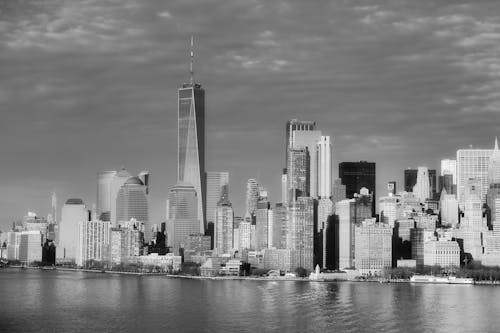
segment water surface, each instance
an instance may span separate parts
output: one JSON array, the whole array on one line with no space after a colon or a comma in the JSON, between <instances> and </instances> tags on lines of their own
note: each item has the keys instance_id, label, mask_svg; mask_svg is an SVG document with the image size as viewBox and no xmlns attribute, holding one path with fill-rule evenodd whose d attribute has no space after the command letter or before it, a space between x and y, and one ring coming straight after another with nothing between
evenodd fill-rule
<instances>
[{"instance_id":1,"label":"water surface","mask_svg":"<svg viewBox=\"0 0 500 333\"><path fill-rule=\"evenodd\" d=\"M2 269L0 273L0 332L138 332L262 332L273 331L296 332L500 332L500 287L461 285L413 285L408 283L392 284L346 282L332 283L285 281L196 280L167 278L160 276L137 276L79 272Z\"/></svg>"}]
</instances>

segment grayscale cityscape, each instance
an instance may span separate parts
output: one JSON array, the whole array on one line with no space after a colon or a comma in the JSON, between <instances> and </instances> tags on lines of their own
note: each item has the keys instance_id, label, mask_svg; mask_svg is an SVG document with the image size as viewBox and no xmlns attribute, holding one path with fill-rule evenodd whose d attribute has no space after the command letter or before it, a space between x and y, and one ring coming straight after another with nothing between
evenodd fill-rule
<instances>
[{"instance_id":1,"label":"grayscale cityscape","mask_svg":"<svg viewBox=\"0 0 500 333\"><path fill-rule=\"evenodd\" d=\"M313 1L221 1L0 0L0 157L0 332L136 332L140 330L182 332L374 332L498 332L500 328L500 154L500 4L495 1Z\"/></svg>"}]
</instances>

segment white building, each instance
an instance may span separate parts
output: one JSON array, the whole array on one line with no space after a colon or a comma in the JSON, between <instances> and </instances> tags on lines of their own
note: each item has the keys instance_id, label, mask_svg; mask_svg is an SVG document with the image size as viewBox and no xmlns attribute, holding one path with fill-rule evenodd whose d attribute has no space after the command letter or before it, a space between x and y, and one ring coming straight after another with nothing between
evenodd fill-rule
<instances>
[{"instance_id":1,"label":"white building","mask_svg":"<svg viewBox=\"0 0 500 333\"><path fill-rule=\"evenodd\" d=\"M393 229L390 225L383 223L376 223L374 218L363 221L360 225L355 227L355 268L362 274L380 275L384 269L392 267L392 239Z\"/></svg>"},{"instance_id":2,"label":"white building","mask_svg":"<svg viewBox=\"0 0 500 333\"><path fill-rule=\"evenodd\" d=\"M89 260L104 262L108 259L108 249L110 242L110 234L111 222L105 221L84 221L79 223L79 234L78 251L76 259L76 264L79 266L85 266Z\"/></svg>"},{"instance_id":3,"label":"white building","mask_svg":"<svg viewBox=\"0 0 500 333\"><path fill-rule=\"evenodd\" d=\"M481 201L484 201L488 188L488 171L490 160L493 150L489 149L461 149L457 151L457 197L460 207L463 208L465 200L465 192L468 181L472 178L478 179L480 183L480 195Z\"/></svg>"},{"instance_id":4,"label":"white building","mask_svg":"<svg viewBox=\"0 0 500 333\"><path fill-rule=\"evenodd\" d=\"M431 198L431 193L428 168L420 166L417 170L417 178L415 186L413 188L413 192L415 195L420 201L422 203L426 201L426 199Z\"/></svg>"},{"instance_id":5,"label":"white building","mask_svg":"<svg viewBox=\"0 0 500 333\"><path fill-rule=\"evenodd\" d=\"M68 199L62 208L61 219L59 226L59 243L56 249L56 255L57 261L64 262L75 262L77 254L79 241L78 237L79 223L89 220L89 214L84 203L81 199Z\"/></svg>"},{"instance_id":6,"label":"white building","mask_svg":"<svg viewBox=\"0 0 500 333\"><path fill-rule=\"evenodd\" d=\"M355 200L353 199L345 199L347 200L342 200L336 203L336 214L339 220L338 242L339 242L338 248L339 254L339 269L354 267L354 236L354 217L350 215L354 208L353 208Z\"/></svg>"},{"instance_id":7,"label":"white building","mask_svg":"<svg viewBox=\"0 0 500 333\"><path fill-rule=\"evenodd\" d=\"M132 257L128 260L131 262L135 262L139 263L145 267L159 267L163 271L169 271L176 272L180 271L182 263L182 256L177 256L172 253L168 253L165 255L158 255L157 253L153 253L148 255L143 255L135 257Z\"/></svg>"},{"instance_id":8,"label":"white building","mask_svg":"<svg viewBox=\"0 0 500 333\"><path fill-rule=\"evenodd\" d=\"M380 221L387 224L394 228L394 224L397 219L401 218L402 214L401 213L401 198L398 196L391 195L384 197L380 197L379 202L379 211Z\"/></svg>"},{"instance_id":9,"label":"white building","mask_svg":"<svg viewBox=\"0 0 500 333\"><path fill-rule=\"evenodd\" d=\"M250 249L251 247L251 222L246 220L241 222L240 221L239 230L239 247L237 247L241 250L246 249Z\"/></svg>"},{"instance_id":10,"label":"white building","mask_svg":"<svg viewBox=\"0 0 500 333\"><path fill-rule=\"evenodd\" d=\"M318 169L317 174L317 178L318 198L330 198L332 194L332 156L333 158L332 150L332 146L330 136L321 136L319 141L317 143L317 152L318 160L317 165Z\"/></svg>"},{"instance_id":11,"label":"white building","mask_svg":"<svg viewBox=\"0 0 500 333\"><path fill-rule=\"evenodd\" d=\"M444 188L441 193L440 200L440 206L441 220L442 224L455 227L458 223L458 213L459 209L458 206L458 202L454 194L448 194Z\"/></svg>"},{"instance_id":12,"label":"white building","mask_svg":"<svg viewBox=\"0 0 500 333\"><path fill-rule=\"evenodd\" d=\"M429 266L433 266L438 265L442 267L460 267L460 249L459 245L456 241L444 240L439 239L439 240L434 239L424 242L424 265Z\"/></svg>"},{"instance_id":13,"label":"white building","mask_svg":"<svg viewBox=\"0 0 500 333\"><path fill-rule=\"evenodd\" d=\"M19 250L21 239L21 233L19 232L11 231L7 233L7 259L10 260L19 260Z\"/></svg>"}]
</instances>

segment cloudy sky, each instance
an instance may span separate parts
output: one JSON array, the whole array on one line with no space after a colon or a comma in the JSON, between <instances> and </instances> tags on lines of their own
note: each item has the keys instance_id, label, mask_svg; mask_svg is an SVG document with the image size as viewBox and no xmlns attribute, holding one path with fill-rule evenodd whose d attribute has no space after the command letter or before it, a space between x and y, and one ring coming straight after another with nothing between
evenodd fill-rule
<instances>
[{"instance_id":1,"label":"cloudy sky","mask_svg":"<svg viewBox=\"0 0 500 333\"><path fill-rule=\"evenodd\" d=\"M151 206L153 223L163 219L168 188L176 182L176 91L180 84L188 80L189 35L195 36L195 78L206 88L207 170L228 170L231 175L231 198L238 214L242 214L246 179L256 177L270 190L273 203L279 200L280 171L283 166L285 122L292 117L316 121L324 133L334 137L335 162L365 160L377 162L378 192L383 194L386 181L396 179L400 188L404 167L423 165L436 168L441 158L454 156L457 148L475 147L492 148L495 134L500 134L500 4L497 0L467 2L438 0L352 1L177 0L0 0L0 230L30 210L46 216L50 205L50 193L55 189L61 205L68 197L81 197L89 206L96 201L96 172L125 166L132 174L148 168L152 174Z\"/></svg>"}]
</instances>

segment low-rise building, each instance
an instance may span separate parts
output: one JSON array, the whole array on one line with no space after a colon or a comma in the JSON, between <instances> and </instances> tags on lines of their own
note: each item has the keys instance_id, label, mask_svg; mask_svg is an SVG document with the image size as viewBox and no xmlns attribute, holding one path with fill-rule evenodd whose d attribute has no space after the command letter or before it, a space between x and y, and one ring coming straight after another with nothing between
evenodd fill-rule
<instances>
[{"instance_id":1,"label":"low-rise building","mask_svg":"<svg viewBox=\"0 0 500 333\"><path fill-rule=\"evenodd\" d=\"M291 269L291 254L292 250L286 249L278 249L272 248L274 249L267 249L263 251L263 268L268 269L275 270L279 270L285 272L289 272Z\"/></svg>"},{"instance_id":2,"label":"low-rise building","mask_svg":"<svg viewBox=\"0 0 500 333\"><path fill-rule=\"evenodd\" d=\"M456 241L452 241L444 239L437 240L435 239L424 242L424 265L428 266L432 266L437 265L443 267L456 267L460 266L460 249L459 245Z\"/></svg>"}]
</instances>

